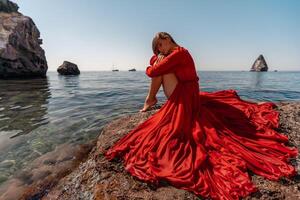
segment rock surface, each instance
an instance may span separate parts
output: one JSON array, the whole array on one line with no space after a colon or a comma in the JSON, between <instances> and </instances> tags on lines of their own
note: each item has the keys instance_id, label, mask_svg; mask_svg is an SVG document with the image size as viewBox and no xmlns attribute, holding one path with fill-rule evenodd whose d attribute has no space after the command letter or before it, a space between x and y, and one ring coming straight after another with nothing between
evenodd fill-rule
<instances>
[{"instance_id":1,"label":"rock surface","mask_svg":"<svg viewBox=\"0 0 300 200\"><path fill-rule=\"evenodd\" d=\"M58 67L57 72L62 75L78 75L80 74L80 70L79 70L77 65L68 61L64 61L62 65Z\"/></svg>"},{"instance_id":2,"label":"rock surface","mask_svg":"<svg viewBox=\"0 0 300 200\"><path fill-rule=\"evenodd\" d=\"M113 161L108 161L104 158L103 153L118 140L157 111L157 109L152 110L144 113L138 113L124 116L112 121L103 128L97 140L97 145L92 149L84 162L80 163L78 167L64 178L55 181L52 185L47 182L47 187L40 186L23 194L23 198L32 199L37 196L41 199L97 199L101 200L118 199L131 199L166 200L181 199L186 200L197 199L201 199L193 194L184 190L177 189L165 183L161 183L160 188L140 181L126 172L122 164L121 160L117 159ZM262 199L267 200L272 199L276 200L291 199L299 199L300 195L300 176L298 175L292 179L282 179L278 182L266 180L260 176L252 175L252 179L259 189L259 191L244 199ZM300 147L300 102L280 102L277 109L280 113L280 126L279 131L289 136L290 141L290 145ZM299 174L299 157L291 162L296 166ZM42 160L45 164L45 159Z\"/></svg>"},{"instance_id":3,"label":"rock surface","mask_svg":"<svg viewBox=\"0 0 300 200\"><path fill-rule=\"evenodd\" d=\"M42 43L42 39L40 39L40 32L31 18L27 16L25 16L18 12L16 12L18 8L17 5L9 1L1 0L0 7L1 5L0 18L0 78L15 78L38 77L45 77L48 69L47 63L44 50L40 46Z\"/></svg>"},{"instance_id":4,"label":"rock surface","mask_svg":"<svg viewBox=\"0 0 300 200\"><path fill-rule=\"evenodd\" d=\"M16 3L11 2L8 0L0 0L0 12L8 12L6 13L13 12L17 12L19 7L18 6Z\"/></svg>"},{"instance_id":5,"label":"rock surface","mask_svg":"<svg viewBox=\"0 0 300 200\"><path fill-rule=\"evenodd\" d=\"M253 67L249 70L252 71L257 71L255 72L264 71L268 71L268 67L266 62L263 56L264 55L260 55L256 60L252 66Z\"/></svg>"}]
</instances>

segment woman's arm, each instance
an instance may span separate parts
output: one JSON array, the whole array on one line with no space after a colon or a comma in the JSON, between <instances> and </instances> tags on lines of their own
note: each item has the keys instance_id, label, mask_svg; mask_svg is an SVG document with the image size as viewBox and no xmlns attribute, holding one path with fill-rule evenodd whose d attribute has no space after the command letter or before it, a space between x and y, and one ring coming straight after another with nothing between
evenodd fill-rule
<instances>
[{"instance_id":1,"label":"woman's arm","mask_svg":"<svg viewBox=\"0 0 300 200\"><path fill-rule=\"evenodd\" d=\"M164 58L158 63L153 65L148 66L146 69L146 73L149 77L153 77L162 75L174 71L175 67L179 65L181 62L183 54L183 51L179 49L175 50ZM158 57L155 62L155 64L158 59ZM151 60L153 58L152 56Z\"/></svg>"}]
</instances>

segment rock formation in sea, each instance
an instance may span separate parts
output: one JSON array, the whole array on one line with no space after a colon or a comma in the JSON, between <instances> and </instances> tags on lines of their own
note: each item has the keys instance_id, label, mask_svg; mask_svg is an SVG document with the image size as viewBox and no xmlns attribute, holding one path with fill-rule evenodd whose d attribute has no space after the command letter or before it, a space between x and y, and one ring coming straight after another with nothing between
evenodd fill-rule
<instances>
[{"instance_id":1,"label":"rock formation in sea","mask_svg":"<svg viewBox=\"0 0 300 200\"><path fill-rule=\"evenodd\" d=\"M63 171L65 176L58 181L59 175L51 182L54 173L47 170L58 168L60 162L54 161L48 159L39 159L39 163L42 162L45 166L50 165L47 168L38 170L38 174L34 175L35 172L26 174L27 180L31 180L38 177L47 180L44 184L42 181L37 185L32 183L30 184L26 183L26 190L22 190L24 199L54 199L58 199L62 200L67 199L135 199L162 199L166 200L181 199L195 200L200 198L187 191L178 189L162 181L160 188L141 181L131 176L124 168L120 159L116 159L109 161L104 157L103 153L118 140L139 124L143 122L159 109L153 109L147 112L126 115L112 121L105 126L100 133L94 148L84 157L87 159L82 162L70 173ZM270 181L251 173L252 180L258 188L259 191L244 199L259 199L263 200L270 199L275 199L279 200L288 199L297 199L300 195L300 176L297 175L291 179L283 178L279 181ZM279 102L277 109L280 114L280 122L279 131L289 136L290 141L290 145L300 148L300 102ZM17 194L13 184L10 189L11 195ZM299 158L292 161L293 165L300 166ZM7 192L2 194L2 198L8 197L9 193ZM40 174L44 169L47 173L42 176ZM12 182L15 184L20 183Z\"/></svg>"},{"instance_id":2,"label":"rock formation in sea","mask_svg":"<svg viewBox=\"0 0 300 200\"><path fill-rule=\"evenodd\" d=\"M62 75L78 75L80 74L80 70L79 70L77 65L73 63L68 61L64 61L62 65L58 67L57 72Z\"/></svg>"},{"instance_id":3,"label":"rock formation in sea","mask_svg":"<svg viewBox=\"0 0 300 200\"><path fill-rule=\"evenodd\" d=\"M268 67L266 62L263 56L264 55L259 55L259 57L257 58L252 66L253 67L249 70L252 71L257 72L264 71L268 71Z\"/></svg>"},{"instance_id":4,"label":"rock formation in sea","mask_svg":"<svg viewBox=\"0 0 300 200\"><path fill-rule=\"evenodd\" d=\"M42 44L42 39L40 39L40 32L31 18L22 14L18 12L18 8L17 4L7 0L0 0L0 78L16 78L39 77L45 77L48 69L47 63L44 51L40 45Z\"/></svg>"}]
</instances>

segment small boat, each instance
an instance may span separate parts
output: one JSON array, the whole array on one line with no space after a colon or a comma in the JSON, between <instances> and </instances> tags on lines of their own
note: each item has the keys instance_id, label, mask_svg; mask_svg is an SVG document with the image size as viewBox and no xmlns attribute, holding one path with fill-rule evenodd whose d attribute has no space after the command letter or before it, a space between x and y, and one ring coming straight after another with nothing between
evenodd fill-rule
<instances>
[{"instance_id":1,"label":"small boat","mask_svg":"<svg viewBox=\"0 0 300 200\"><path fill-rule=\"evenodd\" d=\"M134 68L130 69L127 71L136 71L136 69Z\"/></svg>"},{"instance_id":2,"label":"small boat","mask_svg":"<svg viewBox=\"0 0 300 200\"><path fill-rule=\"evenodd\" d=\"M274 70L274 72L279 72L276 70Z\"/></svg>"},{"instance_id":3,"label":"small boat","mask_svg":"<svg viewBox=\"0 0 300 200\"><path fill-rule=\"evenodd\" d=\"M113 64L112 71L115 72L120 70L118 69L113 69L115 68Z\"/></svg>"}]
</instances>

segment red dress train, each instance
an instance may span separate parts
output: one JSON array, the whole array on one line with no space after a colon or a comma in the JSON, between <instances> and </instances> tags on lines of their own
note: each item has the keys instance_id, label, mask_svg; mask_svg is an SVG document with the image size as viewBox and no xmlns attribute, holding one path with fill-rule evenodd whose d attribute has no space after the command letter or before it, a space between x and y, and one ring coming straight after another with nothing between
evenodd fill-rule
<instances>
[{"instance_id":1,"label":"red dress train","mask_svg":"<svg viewBox=\"0 0 300 200\"><path fill-rule=\"evenodd\" d=\"M178 47L158 64L153 66L156 56L152 57L145 72L150 78L172 72L177 76L179 82L169 98L158 111L136 127L107 150L104 155L109 161L118 156L122 158L126 170L132 175L143 181L158 184L160 180L166 181L174 187L190 191L199 196L215 199L238 199L246 196L257 190L250 177L247 170L271 180L278 180L281 176L290 177L296 174L295 167L289 164L289 158L296 157L298 153L297 148L285 146L288 141L288 137L276 131L279 125L279 113L273 109L277 106L270 102L259 104L243 100L238 95L235 90L223 90L212 92L205 92L199 91L198 78L193 60L187 49L183 47Z\"/></svg>"}]
</instances>

